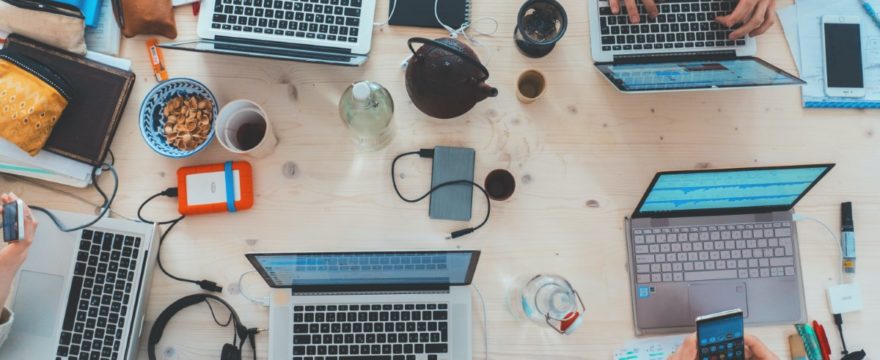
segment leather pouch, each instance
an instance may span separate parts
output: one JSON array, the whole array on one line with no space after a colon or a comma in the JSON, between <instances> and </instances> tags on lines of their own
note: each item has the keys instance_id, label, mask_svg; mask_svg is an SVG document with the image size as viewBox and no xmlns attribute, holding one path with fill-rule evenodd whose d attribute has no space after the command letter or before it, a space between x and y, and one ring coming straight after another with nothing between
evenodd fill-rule
<instances>
[{"instance_id":1,"label":"leather pouch","mask_svg":"<svg viewBox=\"0 0 880 360\"><path fill-rule=\"evenodd\" d=\"M71 100L69 86L63 79L50 69L27 57L14 55L0 50L0 136L16 145L31 156L35 156L45 145L53 129Z\"/></svg>"},{"instance_id":2,"label":"leather pouch","mask_svg":"<svg viewBox=\"0 0 880 360\"><path fill-rule=\"evenodd\" d=\"M86 54L86 46L84 38L85 22L80 10L70 5L48 0L0 0L0 31L22 35L70 52L82 55Z\"/></svg>"},{"instance_id":3,"label":"leather pouch","mask_svg":"<svg viewBox=\"0 0 880 360\"><path fill-rule=\"evenodd\" d=\"M133 37L137 35L159 35L173 39L177 37L177 32L171 0L121 0L119 3L123 9L116 8L116 2L114 1L114 11L117 15L121 13L121 18L123 19L122 34L126 37Z\"/></svg>"}]
</instances>

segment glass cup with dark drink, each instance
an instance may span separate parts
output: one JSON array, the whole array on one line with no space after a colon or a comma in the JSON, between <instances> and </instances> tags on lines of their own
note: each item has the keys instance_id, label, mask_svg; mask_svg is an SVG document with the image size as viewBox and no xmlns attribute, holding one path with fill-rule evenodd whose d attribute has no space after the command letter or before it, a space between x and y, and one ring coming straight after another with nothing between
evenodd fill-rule
<instances>
[{"instance_id":1,"label":"glass cup with dark drink","mask_svg":"<svg viewBox=\"0 0 880 360\"><path fill-rule=\"evenodd\" d=\"M277 139L268 118L262 108L257 104L248 100L236 100L229 103L221 109L215 125L217 137L222 146L233 153L245 154L254 157L259 158L267 156L273 152L277 144Z\"/></svg>"}]
</instances>

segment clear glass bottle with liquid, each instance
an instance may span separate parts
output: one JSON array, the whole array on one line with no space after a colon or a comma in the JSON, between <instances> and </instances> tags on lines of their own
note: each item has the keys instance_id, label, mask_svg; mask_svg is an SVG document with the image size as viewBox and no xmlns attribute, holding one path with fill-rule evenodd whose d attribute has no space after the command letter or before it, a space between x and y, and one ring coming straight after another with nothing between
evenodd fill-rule
<instances>
[{"instance_id":1,"label":"clear glass bottle with liquid","mask_svg":"<svg viewBox=\"0 0 880 360\"><path fill-rule=\"evenodd\" d=\"M391 124L394 108L393 100L387 89L372 81L361 81L348 87L340 99L339 108L340 116L347 127L352 140L360 151L367 151L378 150L388 145L393 137L393 129Z\"/></svg>"}]
</instances>

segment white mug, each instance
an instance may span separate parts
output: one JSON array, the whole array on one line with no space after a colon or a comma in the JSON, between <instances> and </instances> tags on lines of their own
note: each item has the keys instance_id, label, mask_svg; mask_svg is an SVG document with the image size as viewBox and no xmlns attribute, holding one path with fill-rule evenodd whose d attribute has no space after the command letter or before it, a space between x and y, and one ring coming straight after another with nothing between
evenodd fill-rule
<instances>
[{"instance_id":1,"label":"white mug","mask_svg":"<svg viewBox=\"0 0 880 360\"><path fill-rule=\"evenodd\" d=\"M229 151L238 154L245 154L257 158L265 157L272 153L277 145L277 138L270 122L264 110L257 104L248 100L234 100L223 107L218 115L218 119L215 124L215 133L220 144Z\"/></svg>"}]
</instances>

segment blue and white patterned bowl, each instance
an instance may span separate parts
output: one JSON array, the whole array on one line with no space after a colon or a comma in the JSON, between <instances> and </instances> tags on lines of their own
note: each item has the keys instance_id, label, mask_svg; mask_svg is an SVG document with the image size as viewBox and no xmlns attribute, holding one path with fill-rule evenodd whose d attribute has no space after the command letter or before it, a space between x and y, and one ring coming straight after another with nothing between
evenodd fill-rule
<instances>
[{"instance_id":1,"label":"blue and white patterned bowl","mask_svg":"<svg viewBox=\"0 0 880 360\"><path fill-rule=\"evenodd\" d=\"M157 85L147 94L142 103L139 116L139 127L142 135L147 145L160 155L173 158L184 158L194 155L208 146L214 137L214 128L213 123L218 117L219 107L216 98L204 84L195 80L187 78L172 78ZM163 111L166 104L175 96L199 96L211 102L212 106L212 124L206 140L193 150L182 150L166 143L166 138L162 129L166 121Z\"/></svg>"}]
</instances>

